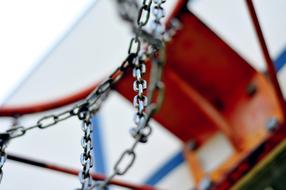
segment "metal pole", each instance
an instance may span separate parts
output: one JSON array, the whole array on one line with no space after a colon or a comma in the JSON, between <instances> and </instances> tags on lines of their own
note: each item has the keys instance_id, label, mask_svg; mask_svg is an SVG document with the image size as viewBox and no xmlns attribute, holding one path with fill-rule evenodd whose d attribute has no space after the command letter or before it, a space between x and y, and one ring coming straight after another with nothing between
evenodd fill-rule
<instances>
[{"instance_id":1,"label":"metal pole","mask_svg":"<svg viewBox=\"0 0 286 190\"><path fill-rule=\"evenodd\" d=\"M258 38L261 50L262 50L264 58L266 62L267 68L269 74L270 80L272 83L274 87L275 92L278 99L281 110L283 114L284 119L285 121L286 115L286 106L282 91L281 90L276 74L275 66L274 65L269 53L263 34L256 12L254 7L253 0L246 0L247 5L253 24L255 28L256 34Z\"/></svg>"},{"instance_id":2,"label":"metal pole","mask_svg":"<svg viewBox=\"0 0 286 190\"><path fill-rule=\"evenodd\" d=\"M79 170L63 167L51 164L38 161L26 158L21 157L16 155L10 154L8 154L7 157L8 160L10 160L26 164L51 170L60 172L71 175L78 176L79 172ZM138 185L130 183L117 180L113 180L109 183L113 185L114 185L128 188L134 190L156 190L156 189L148 185ZM98 180L101 181L105 180L105 176L97 174L91 174L91 176L94 180Z\"/></svg>"}]
</instances>

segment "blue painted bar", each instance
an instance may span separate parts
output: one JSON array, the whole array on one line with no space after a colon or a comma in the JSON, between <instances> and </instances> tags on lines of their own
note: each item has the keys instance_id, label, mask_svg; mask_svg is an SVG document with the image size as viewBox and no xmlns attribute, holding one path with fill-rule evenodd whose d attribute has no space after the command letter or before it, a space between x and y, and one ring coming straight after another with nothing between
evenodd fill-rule
<instances>
[{"instance_id":1,"label":"blue painted bar","mask_svg":"<svg viewBox=\"0 0 286 190\"><path fill-rule=\"evenodd\" d=\"M280 54L277 58L274 63L275 65L276 71L279 72L286 63L286 47Z\"/></svg>"},{"instance_id":2,"label":"blue painted bar","mask_svg":"<svg viewBox=\"0 0 286 190\"><path fill-rule=\"evenodd\" d=\"M93 149L95 165L95 172L98 173L102 174L106 174L106 170L105 157L104 150L102 142L102 138L103 138L101 130L100 121L98 116L94 116L92 119L93 131L92 135L93 139L93 145L94 149Z\"/></svg>"},{"instance_id":3,"label":"blue painted bar","mask_svg":"<svg viewBox=\"0 0 286 190\"><path fill-rule=\"evenodd\" d=\"M172 171L175 169L184 162L184 156L182 151L180 151L175 154L159 168L147 179L146 179L144 183L147 184L151 185L155 185L159 182L165 177Z\"/></svg>"}]
</instances>

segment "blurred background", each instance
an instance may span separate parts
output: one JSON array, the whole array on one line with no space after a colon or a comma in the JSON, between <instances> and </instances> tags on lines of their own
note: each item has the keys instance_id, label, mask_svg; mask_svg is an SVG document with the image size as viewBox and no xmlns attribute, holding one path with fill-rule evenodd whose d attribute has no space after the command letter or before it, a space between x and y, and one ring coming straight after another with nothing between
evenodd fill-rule
<instances>
[{"instance_id":1,"label":"blurred background","mask_svg":"<svg viewBox=\"0 0 286 190\"><path fill-rule=\"evenodd\" d=\"M0 1L0 22L1 26L0 35L0 101L1 105L21 105L47 101L77 92L104 78L124 60L132 33L130 26L122 20L118 15L116 4L113 0L57 0L43 1L29 0L23 1L12 0L8 1ZM188 168L182 155L182 142L155 121L151 121L154 127L154 131L148 143L139 147L135 166L125 175L121 179L139 184L149 182L163 189L190 189L194 184L191 173ZM210 0L189 0L188 8L255 68L260 71L265 71L265 65L251 21L244 1ZM74 118L45 130L34 130L22 137L11 142L7 148L6 152L78 169L81 168L79 157L82 150L80 142L82 134L80 122ZM95 146L95 157L101 157L95 165L95 172L110 174L114 163L120 154L132 141L128 129L133 126L134 107L117 92L113 92L97 115L94 138L101 139ZM285 13L286 1L282 0L269 1L265 0L255 0L254 2L270 52L271 56L279 68L278 78L285 96L286 92L286 68L282 66L286 61L286 30ZM51 190L74 189L80 186L78 178L55 172L25 165L8 160L3 168L4 174L0 189L34 189ZM206 170L210 170L226 159L229 154L233 151L227 139L221 135L217 135L199 151L199 156ZM39 118L47 113L40 113L22 117L18 121L24 126L32 124ZM13 118L0 118L1 132L12 126ZM171 14L178 0L170 0L165 4L167 16ZM165 166L163 174L156 172ZM60 110L51 110L49 113L59 112ZM100 152L96 152L97 147L101 147ZM118 186L111 189L120 189Z\"/></svg>"}]
</instances>

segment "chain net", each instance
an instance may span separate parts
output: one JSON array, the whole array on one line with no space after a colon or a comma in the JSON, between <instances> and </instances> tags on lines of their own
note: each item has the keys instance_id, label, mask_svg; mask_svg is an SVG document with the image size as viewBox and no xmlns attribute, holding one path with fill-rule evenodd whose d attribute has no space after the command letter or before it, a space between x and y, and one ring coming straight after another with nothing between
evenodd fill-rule
<instances>
[{"instance_id":1,"label":"chain net","mask_svg":"<svg viewBox=\"0 0 286 190\"><path fill-rule=\"evenodd\" d=\"M165 16L163 5L167 0L142 0L140 6L137 1L131 0L117 0L117 4L120 17L132 25L135 35L131 38L127 57L120 66L111 73L109 77L100 84L88 97L77 104L73 107L57 114L46 115L42 117L30 126L25 126L17 125L0 134L0 182L3 175L2 169L7 157L5 149L10 140L21 137L31 130L48 128L75 116L82 121L82 125L83 135L81 141L81 145L83 149L80 159L82 169L79 175L80 181L82 185L80 190L91 190L95 188L106 189L113 178L127 173L134 163L136 159L136 154L135 149L139 143L146 143L152 131L149 121L159 108L163 100L164 89L164 85L161 78L164 61L164 52L162 49L165 42L171 39L175 32L179 27L179 22L174 19L171 23L171 27L166 31L161 21ZM113 168L113 173L103 181L93 181L90 175L90 171L93 166L92 152L93 148L91 134L93 130L91 120L100 108L112 89L126 73L129 68L132 68L132 74L134 78L133 89L136 94L133 100L133 104L136 110L134 118L135 127L129 130L134 140L130 147L124 150L116 162ZM147 81L143 78L146 71L146 67L145 63L148 58L152 61L152 67L150 77L150 85L147 86ZM154 19L151 24L151 34L144 30L149 21L151 14L153 14ZM158 94L154 101L154 93Z\"/></svg>"}]
</instances>

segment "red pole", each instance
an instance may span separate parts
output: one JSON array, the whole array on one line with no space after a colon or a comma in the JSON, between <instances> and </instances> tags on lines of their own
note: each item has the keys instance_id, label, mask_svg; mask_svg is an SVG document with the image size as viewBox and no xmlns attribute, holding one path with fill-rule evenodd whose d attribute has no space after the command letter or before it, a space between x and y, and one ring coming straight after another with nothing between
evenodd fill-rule
<instances>
[{"instance_id":1,"label":"red pole","mask_svg":"<svg viewBox=\"0 0 286 190\"><path fill-rule=\"evenodd\" d=\"M276 95L278 99L281 109L283 113L284 121L286 117L286 105L284 99L283 93L282 92L277 78L276 73L275 67L269 53L263 34L256 12L254 7L253 0L246 0L247 5L253 24L255 28L256 34L258 38L261 49L263 53L264 58L266 62L267 68L269 74L270 80L272 83L274 87Z\"/></svg>"},{"instance_id":2,"label":"red pole","mask_svg":"<svg viewBox=\"0 0 286 190\"><path fill-rule=\"evenodd\" d=\"M30 165L47 169L60 172L71 175L78 176L79 172L78 170L64 167L59 166L51 164L45 163L38 161L33 160L10 154L8 154L7 157L7 159ZM113 185L114 185L128 188L134 190L156 190L155 188L148 185L139 185L126 182L117 180L113 180L109 183ZM91 174L92 178L95 180L103 181L106 177L102 175L98 174Z\"/></svg>"},{"instance_id":3,"label":"red pole","mask_svg":"<svg viewBox=\"0 0 286 190\"><path fill-rule=\"evenodd\" d=\"M54 109L68 105L76 102L81 100L85 98L96 88L97 84L97 83L93 85L76 93L57 99L50 101L33 104L29 105L17 106L1 106L0 109L0 116L16 116L30 114L47 111L53 109Z\"/></svg>"}]
</instances>

